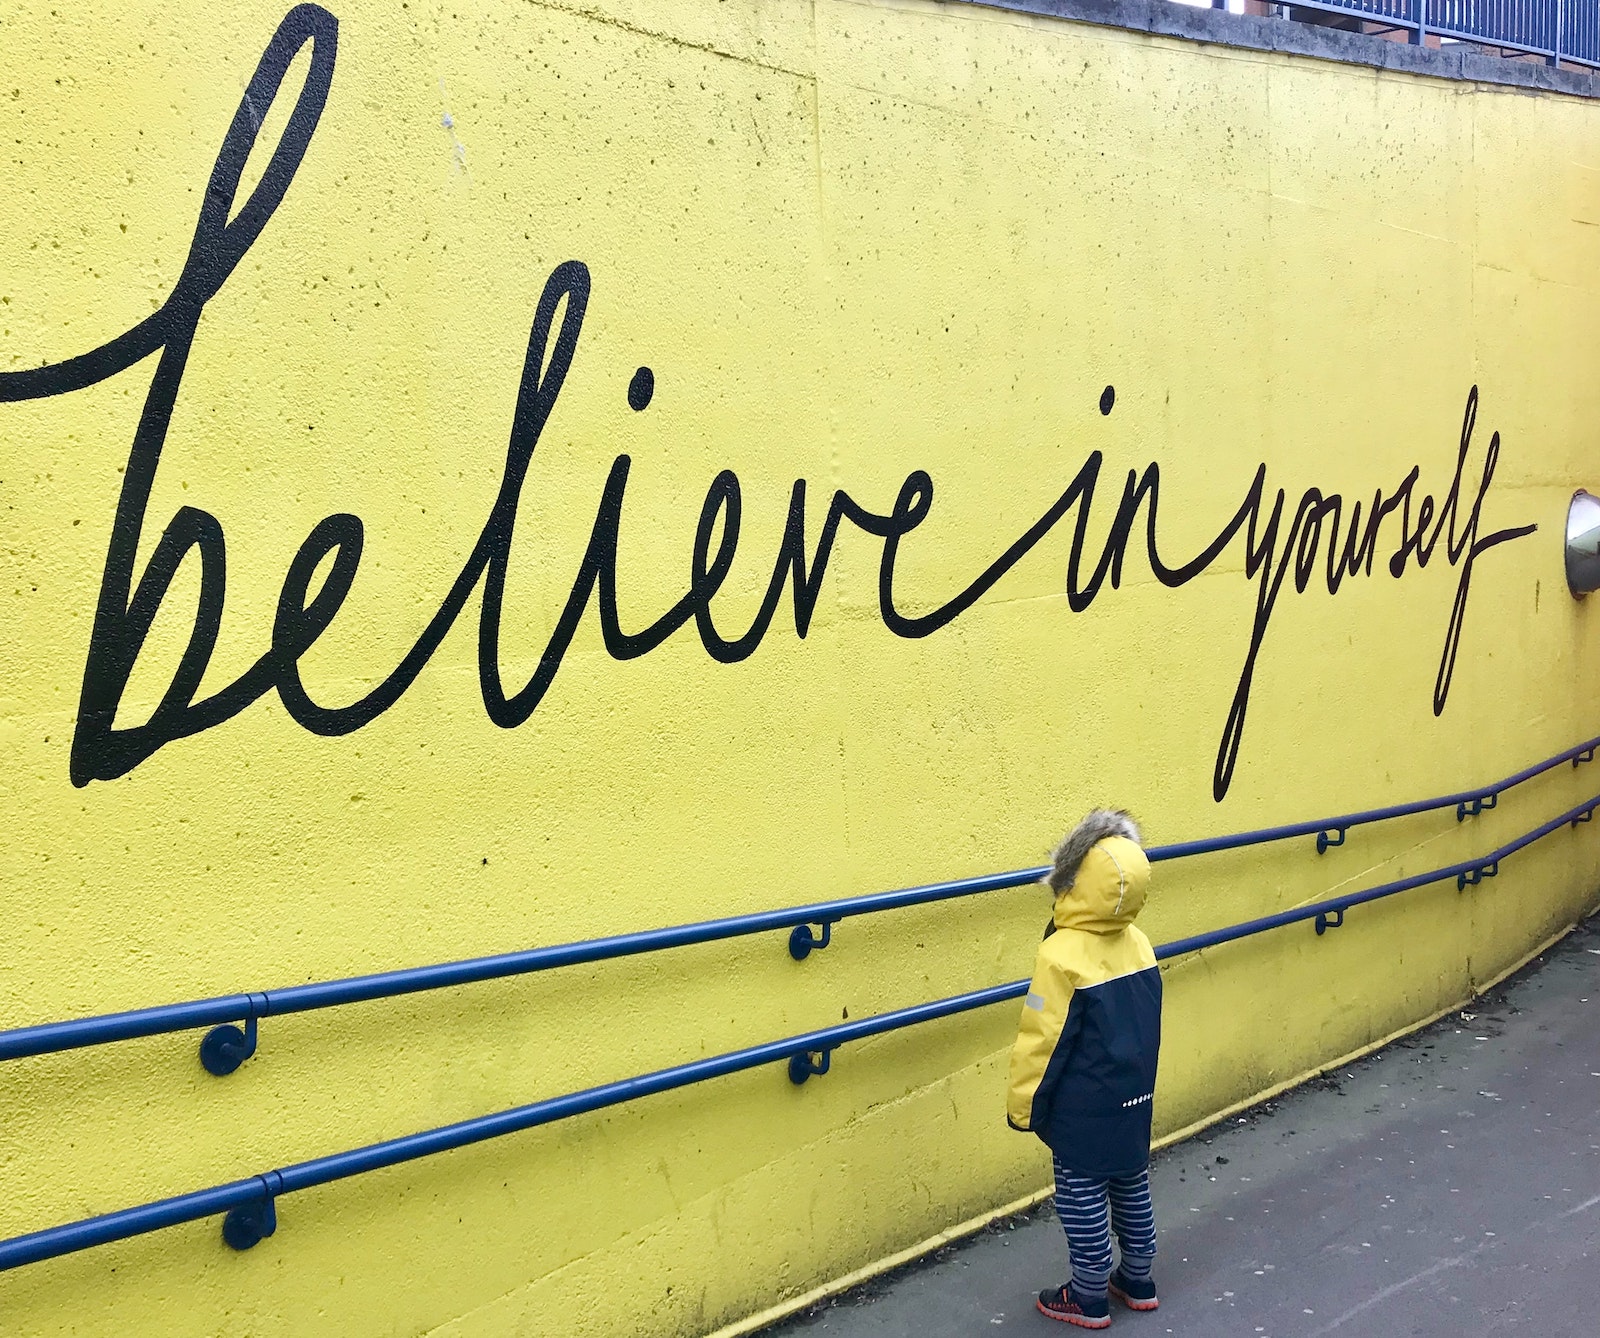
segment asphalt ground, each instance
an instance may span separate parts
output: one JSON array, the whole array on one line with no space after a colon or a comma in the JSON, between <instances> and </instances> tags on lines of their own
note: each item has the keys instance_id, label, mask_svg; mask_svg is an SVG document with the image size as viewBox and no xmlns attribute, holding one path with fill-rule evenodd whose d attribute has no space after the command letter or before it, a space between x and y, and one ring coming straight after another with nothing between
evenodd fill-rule
<instances>
[{"instance_id":1,"label":"asphalt ground","mask_svg":"<svg viewBox=\"0 0 1600 1338\"><path fill-rule=\"evenodd\" d=\"M1234 1338L1461 1338L1466 1335L1538 1332L1544 1338L1600 1338L1600 923L1598 916L1464 1010L1158 1154L1151 1164L1159 1237L1159 1311L1138 1315L1114 1305L1112 1329L1128 1338ZM1039 1335L1085 1332L1036 1313L1034 1296L1068 1277L1066 1244L1048 1204L825 1302L766 1331L767 1338L965 1338L1000 1333Z\"/></svg>"}]
</instances>

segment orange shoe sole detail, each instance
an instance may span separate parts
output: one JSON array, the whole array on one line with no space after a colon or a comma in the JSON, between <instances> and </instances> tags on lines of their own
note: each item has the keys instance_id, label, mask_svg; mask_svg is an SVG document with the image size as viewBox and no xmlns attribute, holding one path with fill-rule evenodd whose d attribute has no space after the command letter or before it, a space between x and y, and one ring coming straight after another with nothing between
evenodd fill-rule
<instances>
[{"instance_id":1,"label":"orange shoe sole detail","mask_svg":"<svg viewBox=\"0 0 1600 1338\"><path fill-rule=\"evenodd\" d=\"M1040 1313L1054 1320L1089 1329L1101 1329L1109 1327L1111 1321L1109 1316L1097 1318L1080 1315L1061 1314L1048 1308L1041 1302L1036 1299L1036 1307Z\"/></svg>"},{"instance_id":2,"label":"orange shoe sole detail","mask_svg":"<svg viewBox=\"0 0 1600 1338\"><path fill-rule=\"evenodd\" d=\"M1152 1312L1158 1309L1159 1305L1158 1297L1147 1300L1140 1300L1132 1298L1126 1293L1114 1286L1108 1286L1109 1294L1123 1303L1128 1309L1139 1312Z\"/></svg>"}]
</instances>

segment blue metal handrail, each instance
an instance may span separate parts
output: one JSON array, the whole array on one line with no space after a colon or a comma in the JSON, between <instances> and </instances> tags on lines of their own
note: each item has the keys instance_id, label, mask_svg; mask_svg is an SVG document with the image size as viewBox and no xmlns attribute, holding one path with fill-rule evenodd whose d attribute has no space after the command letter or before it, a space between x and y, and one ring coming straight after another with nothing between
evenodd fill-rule
<instances>
[{"instance_id":1,"label":"blue metal handrail","mask_svg":"<svg viewBox=\"0 0 1600 1338\"><path fill-rule=\"evenodd\" d=\"M788 1060L790 1080L798 1083L827 1070L830 1053L843 1044L1022 996L1030 982L1018 980L734 1051L297 1164L214 1187L0 1241L0 1271L223 1213L223 1239L235 1249L247 1249L276 1230L276 1199L290 1193L770 1063ZM1347 908L1455 877L1460 889L1496 875L1501 861L1559 828L1589 821L1600 804L1600 793L1483 856L1170 943L1155 949L1159 961L1306 920L1316 920L1318 933L1342 924Z\"/></svg>"},{"instance_id":2,"label":"blue metal handrail","mask_svg":"<svg viewBox=\"0 0 1600 1338\"><path fill-rule=\"evenodd\" d=\"M1564 62L1593 68L1600 65L1600 0L1292 0L1292 8L1347 15L1386 29L1405 31L1411 44L1421 45L1431 35L1543 58L1552 67ZM1213 8L1226 8L1225 0L1213 0Z\"/></svg>"},{"instance_id":3,"label":"blue metal handrail","mask_svg":"<svg viewBox=\"0 0 1600 1338\"><path fill-rule=\"evenodd\" d=\"M831 926L845 918L1026 885L1049 871L1041 866L749 914L445 963L153 1007L0 1031L0 1061L210 1026L200 1047L205 1069L220 1076L232 1072L256 1051L258 1019L393 997L788 928L790 953L798 960L831 943ZM1459 821L1496 806L1501 793L1570 761L1574 767L1595 757L1600 735L1488 785L1433 798L1325 818L1151 847L1147 853L1152 863L1314 835L1319 853L1343 843L1349 828L1454 807ZM811 925L822 926L822 935L812 934Z\"/></svg>"}]
</instances>

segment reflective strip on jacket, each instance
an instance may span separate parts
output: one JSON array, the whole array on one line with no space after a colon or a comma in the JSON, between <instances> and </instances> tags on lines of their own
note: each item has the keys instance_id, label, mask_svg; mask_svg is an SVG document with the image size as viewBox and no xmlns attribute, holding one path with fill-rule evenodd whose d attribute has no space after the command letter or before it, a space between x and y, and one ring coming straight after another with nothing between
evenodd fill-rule
<instances>
[{"instance_id":1,"label":"reflective strip on jacket","mask_svg":"<svg viewBox=\"0 0 1600 1338\"><path fill-rule=\"evenodd\" d=\"M1160 1037L1161 979L1149 940L1132 922L1145 902L1151 869L1142 849L1126 837L1112 835L1095 844L1081 862L1073 886L1057 895L1052 923L1040 948L1010 1062L1008 1120L1015 1129L1035 1132L1067 1167L1084 1176L1106 1177L1134 1172L1148 1164L1152 1105Z\"/></svg>"}]
</instances>

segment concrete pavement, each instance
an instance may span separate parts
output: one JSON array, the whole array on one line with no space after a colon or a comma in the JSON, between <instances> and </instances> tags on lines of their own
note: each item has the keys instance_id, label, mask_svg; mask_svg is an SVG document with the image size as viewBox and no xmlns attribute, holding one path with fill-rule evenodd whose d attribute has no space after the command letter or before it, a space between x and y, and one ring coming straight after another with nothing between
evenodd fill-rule
<instances>
[{"instance_id":1,"label":"concrete pavement","mask_svg":"<svg viewBox=\"0 0 1600 1338\"><path fill-rule=\"evenodd\" d=\"M1114 1308L1112 1329L1128 1338L1233 1338L1458 1338L1462 1335L1538 1332L1542 1338L1600 1338L1600 921L1598 917L1462 1012L1155 1157L1152 1174L1161 1248L1156 1271L1162 1308L1149 1316ZM994 1334L1049 1335L1082 1332L1036 1313L1032 1296L1068 1276L1064 1238L1046 1205L766 1330L770 1338L962 1338Z\"/></svg>"}]
</instances>

